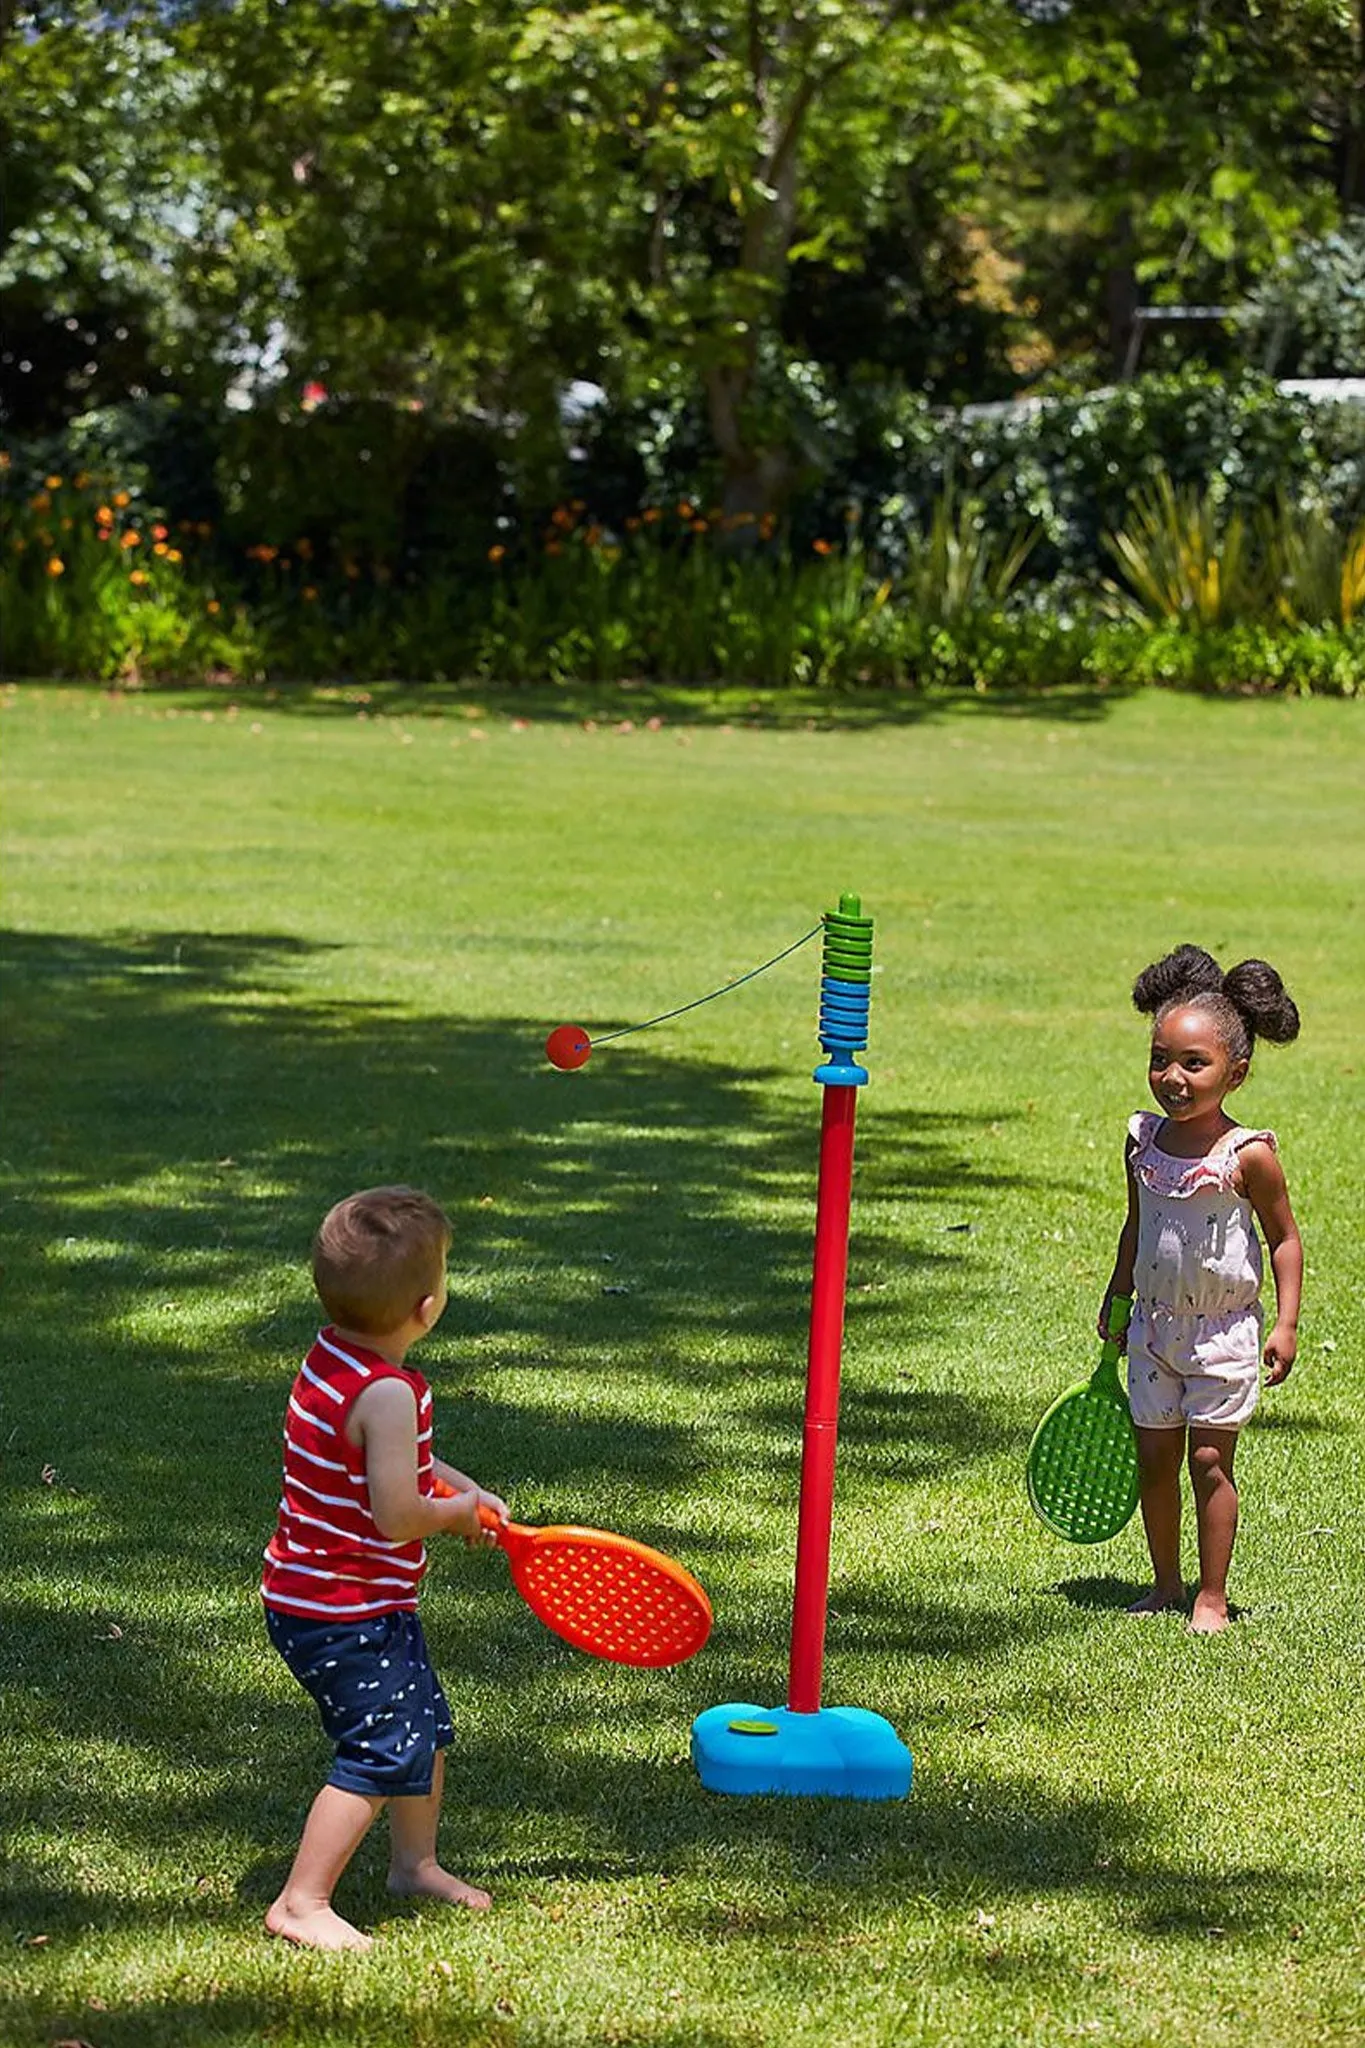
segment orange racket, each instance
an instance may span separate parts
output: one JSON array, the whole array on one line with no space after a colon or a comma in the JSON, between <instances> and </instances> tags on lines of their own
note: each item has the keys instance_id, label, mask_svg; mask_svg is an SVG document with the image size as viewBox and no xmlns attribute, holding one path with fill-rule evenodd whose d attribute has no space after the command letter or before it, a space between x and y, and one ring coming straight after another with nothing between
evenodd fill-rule
<instances>
[{"instance_id":1,"label":"orange racket","mask_svg":"<svg viewBox=\"0 0 1365 2048\"><path fill-rule=\"evenodd\" d=\"M587 1653L606 1660L646 1668L669 1667L687 1660L703 1647L712 1626L712 1611L706 1591L682 1565L648 1546L617 1534L571 1525L535 1527L500 1522L493 1511L480 1504L479 1517L507 1554L514 1586L539 1619L555 1633ZM433 1491L447 1497L454 1491L438 1479Z\"/></svg>"}]
</instances>

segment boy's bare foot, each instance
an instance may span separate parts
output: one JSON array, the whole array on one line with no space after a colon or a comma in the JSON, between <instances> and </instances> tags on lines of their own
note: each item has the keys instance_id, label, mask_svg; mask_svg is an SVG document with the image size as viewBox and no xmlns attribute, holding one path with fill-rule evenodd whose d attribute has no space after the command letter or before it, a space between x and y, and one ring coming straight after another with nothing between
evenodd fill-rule
<instances>
[{"instance_id":1,"label":"boy's bare foot","mask_svg":"<svg viewBox=\"0 0 1365 2048\"><path fill-rule=\"evenodd\" d=\"M272 1934L298 1945L333 1951L369 1951L373 1945L372 1939L343 1919L328 1905L293 1910L282 1897L274 1902L265 1915L265 1926Z\"/></svg>"},{"instance_id":2,"label":"boy's bare foot","mask_svg":"<svg viewBox=\"0 0 1365 2048\"><path fill-rule=\"evenodd\" d=\"M1230 1619L1226 1600L1218 1596L1201 1593L1196 1597L1188 1631L1197 1634L1215 1634L1229 1627Z\"/></svg>"},{"instance_id":3,"label":"boy's bare foot","mask_svg":"<svg viewBox=\"0 0 1365 2048\"><path fill-rule=\"evenodd\" d=\"M1127 1608L1128 1615L1143 1616L1184 1609L1184 1588L1170 1589L1155 1584L1148 1593Z\"/></svg>"},{"instance_id":4,"label":"boy's bare foot","mask_svg":"<svg viewBox=\"0 0 1365 2048\"><path fill-rule=\"evenodd\" d=\"M492 1903L490 1895L447 1872L432 1858L410 1868L391 1868L387 1882L388 1891L395 1896L431 1896L478 1911L488 1910Z\"/></svg>"}]
</instances>

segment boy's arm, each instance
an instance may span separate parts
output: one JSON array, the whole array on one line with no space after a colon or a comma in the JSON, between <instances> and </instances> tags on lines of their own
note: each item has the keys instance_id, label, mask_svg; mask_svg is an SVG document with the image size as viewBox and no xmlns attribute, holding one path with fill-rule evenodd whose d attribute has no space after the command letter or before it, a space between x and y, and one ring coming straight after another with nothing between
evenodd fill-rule
<instances>
[{"instance_id":1,"label":"boy's arm","mask_svg":"<svg viewBox=\"0 0 1365 2048\"><path fill-rule=\"evenodd\" d=\"M1278 1157L1268 1144L1258 1140L1245 1146L1239 1157L1243 1187L1251 1203L1266 1243L1276 1286L1277 1308L1276 1321L1264 1349L1267 1385L1279 1385L1287 1376L1295 1362L1304 1255L1300 1235L1290 1204L1285 1177Z\"/></svg>"},{"instance_id":2,"label":"boy's arm","mask_svg":"<svg viewBox=\"0 0 1365 2048\"><path fill-rule=\"evenodd\" d=\"M1125 1148L1125 1171L1127 1186L1127 1211L1118 1242L1114 1267L1106 1290L1097 1325L1101 1338L1108 1339L1110 1306L1115 1296L1132 1297L1139 1225L1138 1190L1132 1162L1136 1142L1129 1136Z\"/></svg>"},{"instance_id":3,"label":"boy's arm","mask_svg":"<svg viewBox=\"0 0 1365 2048\"><path fill-rule=\"evenodd\" d=\"M411 1388L396 1379L386 1378L365 1389L354 1403L349 1427L355 1441L364 1452L371 1511L380 1533L391 1542L405 1542L444 1532L456 1533L470 1540L489 1540L478 1518L478 1491L465 1483L449 1497L423 1497L418 1486L417 1404Z\"/></svg>"}]
</instances>

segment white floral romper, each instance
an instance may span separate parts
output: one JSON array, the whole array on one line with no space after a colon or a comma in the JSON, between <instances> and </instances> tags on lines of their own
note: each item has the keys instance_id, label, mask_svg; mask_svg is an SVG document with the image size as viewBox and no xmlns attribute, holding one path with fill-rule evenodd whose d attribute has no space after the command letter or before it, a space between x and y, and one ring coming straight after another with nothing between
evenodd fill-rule
<instances>
[{"instance_id":1,"label":"white floral romper","mask_svg":"<svg viewBox=\"0 0 1365 2048\"><path fill-rule=\"evenodd\" d=\"M1134 1145L1131 1163L1139 1195L1139 1230L1134 1272L1134 1305L1128 1340L1128 1392L1134 1424L1149 1428L1196 1426L1238 1430L1250 1417L1259 1396L1262 1317L1259 1303L1263 1261L1251 1204L1231 1183L1240 1151L1253 1140L1277 1145L1273 1132L1234 1126L1202 1158L1181 1159L1159 1149L1155 1140L1167 1121L1155 1112L1137 1112L1127 1126Z\"/></svg>"}]
</instances>

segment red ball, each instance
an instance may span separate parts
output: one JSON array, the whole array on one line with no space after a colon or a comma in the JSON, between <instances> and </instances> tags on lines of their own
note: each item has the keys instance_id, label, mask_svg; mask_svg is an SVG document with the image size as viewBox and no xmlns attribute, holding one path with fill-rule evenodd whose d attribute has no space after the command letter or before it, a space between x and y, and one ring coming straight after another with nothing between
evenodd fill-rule
<instances>
[{"instance_id":1,"label":"red ball","mask_svg":"<svg viewBox=\"0 0 1365 2048\"><path fill-rule=\"evenodd\" d=\"M552 1031L546 1041L545 1048L547 1057L556 1068L567 1071L576 1069L584 1065L591 1055L591 1041L583 1027L563 1025Z\"/></svg>"}]
</instances>

